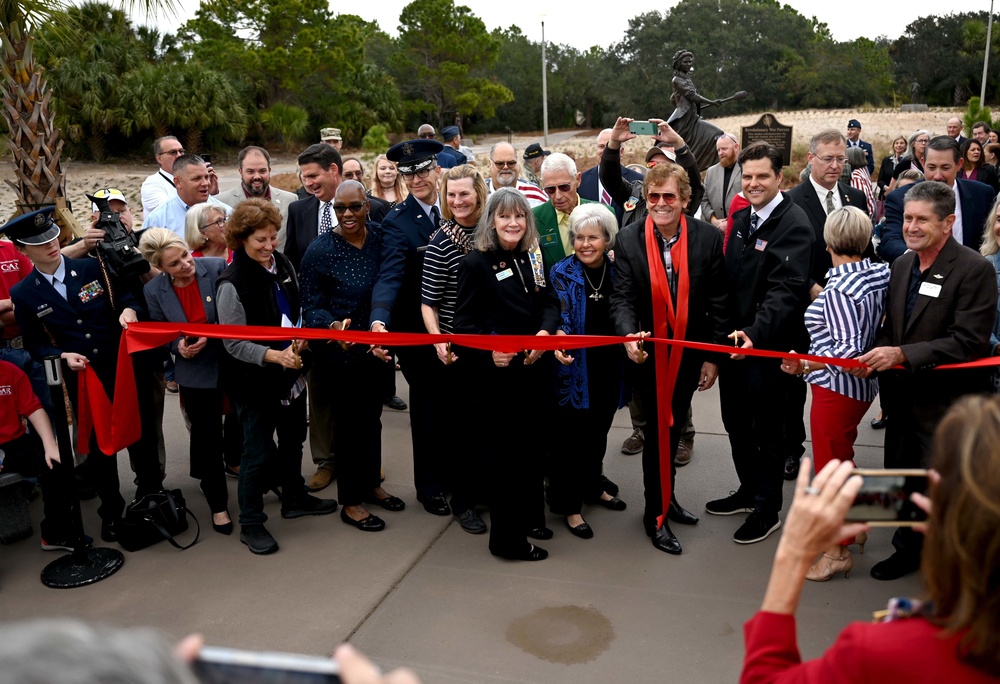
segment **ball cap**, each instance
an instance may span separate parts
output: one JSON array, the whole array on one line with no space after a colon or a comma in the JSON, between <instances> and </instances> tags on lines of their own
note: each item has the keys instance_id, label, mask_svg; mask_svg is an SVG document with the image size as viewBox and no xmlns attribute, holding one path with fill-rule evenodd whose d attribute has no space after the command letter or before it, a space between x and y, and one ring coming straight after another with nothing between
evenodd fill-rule
<instances>
[{"instance_id":1,"label":"ball cap","mask_svg":"<svg viewBox=\"0 0 1000 684\"><path fill-rule=\"evenodd\" d=\"M523 154L523 159L527 160L550 155L551 151L542 149L541 145L538 143L533 143L527 146Z\"/></svg>"},{"instance_id":2,"label":"ball cap","mask_svg":"<svg viewBox=\"0 0 1000 684\"><path fill-rule=\"evenodd\" d=\"M657 146L652 146L647 152L645 156L645 162L648 164L655 156L662 155L666 156L671 162L676 162L676 155L673 150Z\"/></svg>"},{"instance_id":3,"label":"ball cap","mask_svg":"<svg viewBox=\"0 0 1000 684\"><path fill-rule=\"evenodd\" d=\"M847 126L849 128L854 128L861 129L862 127L860 121L856 119L850 119Z\"/></svg>"},{"instance_id":4,"label":"ball cap","mask_svg":"<svg viewBox=\"0 0 1000 684\"><path fill-rule=\"evenodd\" d=\"M432 168L437 165L437 154L441 152L444 146L441 142L431 139L416 139L398 143L390 148L386 154L387 158L397 164L399 172L405 174L412 174L427 168Z\"/></svg>"},{"instance_id":5,"label":"ball cap","mask_svg":"<svg viewBox=\"0 0 1000 684\"><path fill-rule=\"evenodd\" d=\"M337 141L342 140L341 129L330 127L328 128L321 128L320 135L321 141L333 140Z\"/></svg>"},{"instance_id":6,"label":"ball cap","mask_svg":"<svg viewBox=\"0 0 1000 684\"><path fill-rule=\"evenodd\" d=\"M52 217L55 207L49 206L14 218L0 228L0 233L5 233L13 242L25 245L34 246L46 244L59 236L60 228L53 222Z\"/></svg>"},{"instance_id":7,"label":"ball cap","mask_svg":"<svg viewBox=\"0 0 1000 684\"><path fill-rule=\"evenodd\" d=\"M95 192L92 196L98 198L104 198L109 201L114 200L118 200L122 202L128 207L129 203L123 192L116 188L112 188L103 188ZM97 205L92 203L92 211L98 211Z\"/></svg>"}]
</instances>

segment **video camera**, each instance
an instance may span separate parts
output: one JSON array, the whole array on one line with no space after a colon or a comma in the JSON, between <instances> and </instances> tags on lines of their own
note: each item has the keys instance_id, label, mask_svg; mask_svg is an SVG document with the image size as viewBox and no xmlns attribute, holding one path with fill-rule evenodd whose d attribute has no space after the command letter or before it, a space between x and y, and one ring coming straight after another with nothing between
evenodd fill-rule
<instances>
[{"instance_id":1,"label":"video camera","mask_svg":"<svg viewBox=\"0 0 1000 684\"><path fill-rule=\"evenodd\" d=\"M94 227L104 231L104 239L97 246L117 276L124 278L143 275L150 271L150 265L138 250L138 241L133 233L127 231L120 218L120 213L112 211L108 198L86 195L98 208L99 217Z\"/></svg>"}]
</instances>

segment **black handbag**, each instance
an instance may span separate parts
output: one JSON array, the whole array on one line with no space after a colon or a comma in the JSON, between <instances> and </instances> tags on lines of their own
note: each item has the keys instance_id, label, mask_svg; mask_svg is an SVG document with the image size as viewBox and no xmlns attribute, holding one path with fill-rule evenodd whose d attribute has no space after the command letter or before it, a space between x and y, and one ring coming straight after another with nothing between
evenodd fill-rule
<instances>
[{"instance_id":1,"label":"black handbag","mask_svg":"<svg viewBox=\"0 0 1000 684\"><path fill-rule=\"evenodd\" d=\"M197 520L186 507L186 502L180 489L164 490L132 501L126 508L123 520L118 526L117 541L126 551L136 551L165 540L177 549L182 550L189 548L197 542L200 534L200 526ZM188 530L188 516L194 521L196 528L195 538L189 544L182 546L173 537Z\"/></svg>"}]
</instances>

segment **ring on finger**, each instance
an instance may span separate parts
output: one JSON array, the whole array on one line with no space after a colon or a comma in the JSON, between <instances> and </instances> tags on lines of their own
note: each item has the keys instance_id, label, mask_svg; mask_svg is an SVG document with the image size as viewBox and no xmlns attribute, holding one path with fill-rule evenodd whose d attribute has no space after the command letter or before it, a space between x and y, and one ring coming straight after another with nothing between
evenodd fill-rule
<instances>
[{"instance_id":1,"label":"ring on finger","mask_svg":"<svg viewBox=\"0 0 1000 684\"><path fill-rule=\"evenodd\" d=\"M820 494L820 490L813 486L808 486L804 490L803 489L804 493L812 496L816 496Z\"/></svg>"}]
</instances>

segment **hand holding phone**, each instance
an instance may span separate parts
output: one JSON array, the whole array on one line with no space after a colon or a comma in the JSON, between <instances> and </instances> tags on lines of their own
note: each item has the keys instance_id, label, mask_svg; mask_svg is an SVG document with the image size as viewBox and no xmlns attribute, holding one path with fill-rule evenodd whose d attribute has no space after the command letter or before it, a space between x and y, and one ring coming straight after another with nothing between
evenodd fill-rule
<instances>
[{"instance_id":1,"label":"hand holding phone","mask_svg":"<svg viewBox=\"0 0 1000 684\"><path fill-rule=\"evenodd\" d=\"M629 123L629 131L636 135L647 135L652 136L657 134L658 128L656 124L648 121L633 121Z\"/></svg>"},{"instance_id":2,"label":"hand holding phone","mask_svg":"<svg viewBox=\"0 0 1000 684\"><path fill-rule=\"evenodd\" d=\"M928 489L928 471L923 469L874 470L864 469L856 469L851 474L861 476L864 482L845 518L845 522L863 522L871 526L913 526L926 522L927 514L909 499L911 493L925 493Z\"/></svg>"},{"instance_id":3,"label":"hand holding phone","mask_svg":"<svg viewBox=\"0 0 1000 684\"><path fill-rule=\"evenodd\" d=\"M202 647L192 666L197 678L205 684L341 684L338 663L329 658L277 652L259 652L217 647Z\"/></svg>"}]
</instances>

